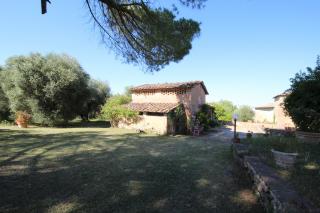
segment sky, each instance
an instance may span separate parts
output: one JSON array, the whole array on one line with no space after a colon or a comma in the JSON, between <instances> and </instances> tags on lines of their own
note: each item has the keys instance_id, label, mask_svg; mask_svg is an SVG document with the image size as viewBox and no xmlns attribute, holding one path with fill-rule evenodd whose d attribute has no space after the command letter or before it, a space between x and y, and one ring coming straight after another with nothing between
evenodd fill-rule
<instances>
[{"instance_id":1,"label":"sky","mask_svg":"<svg viewBox=\"0 0 320 213\"><path fill-rule=\"evenodd\" d=\"M189 54L179 63L172 63L160 71L152 74L144 72L141 68L130 64L126 64L102 43L98 30L94 28L83 0L51 0L52 4L48 6L48 11L47 15L41 15L40 6L40 0L34 1L18 1L2 0L0 4L0 65L4 65L7 58L13 56L38 52L45 54L52 52L69 54L77 59L85 70L93 78L108 82L113 93L122 93L126 86L150 83L179 82L194 80L203 80L210 94L207 97L207 102L218 101L222 99L229 100L238 105L247 104L253 106L271 102L273 97L290 87L290 79L297 72L306 68L315 66L316 57L320 52L320 28L319 24L320 16L320 0L208 0L204 9L198 10L193 10L189 8L182 8L178 17L191 18L201 22L201 35L193 41L193 47ZM167 5L168 0L159 0L160 7L164 1Z\"/></svg>"}]
</instances>

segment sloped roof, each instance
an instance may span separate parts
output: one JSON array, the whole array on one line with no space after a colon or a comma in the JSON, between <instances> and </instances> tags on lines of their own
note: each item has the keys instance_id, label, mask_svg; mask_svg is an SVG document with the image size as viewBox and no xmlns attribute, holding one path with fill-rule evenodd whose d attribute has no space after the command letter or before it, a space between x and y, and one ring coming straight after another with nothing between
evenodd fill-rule
<instances>
[{"instance_id":1,"label":"sloped roof","mask_svg":"<svg viewBox=\"0 0 320 213\"><path fill-rule=\"evenodd\" d=\"M263 109L270 108L274 108L274 103L269 103L259 106L255 107L255 109Z\"/></svg>"},{"instance_id":2,"label":"sloped roof","mask_svg":"<svg viewBox=\"0 0 320 213\"><path fill-rule=\"evenodd\" d=\"M150 112L163 113L167 113L174 109L175 108L181 104L179 103L132 103L132 102L126 105L125 106L134 111L141 112Z\"/></svg>"},{"instance_id":3,"label":"sloped roof","mask_svg":"<svg viewBox=\"0 0 320 213\"><path fill-rule=\"evenodd\" d=\"M209 94L205 86L203 81L188 81L190 82L186 82L168 83L150 84L146 84L138 86L131 88L132 93L133 92L136 92L152 90L160 90L177 89L181 88L186 89L192 88L195 86L200 84L205 92L205 94Z\"/></svg>"},{"instance_id":4,"label":"sloped roof","mask_svg":"<svg viewBox=\"0 0 320 213\"><path fill-rule=\"evenodd\" d=\"M291 92L292 91L288 90L284 92L273 97L274 99L278 97L285 96L289 95Z\"/></svg>"}]
</instances>

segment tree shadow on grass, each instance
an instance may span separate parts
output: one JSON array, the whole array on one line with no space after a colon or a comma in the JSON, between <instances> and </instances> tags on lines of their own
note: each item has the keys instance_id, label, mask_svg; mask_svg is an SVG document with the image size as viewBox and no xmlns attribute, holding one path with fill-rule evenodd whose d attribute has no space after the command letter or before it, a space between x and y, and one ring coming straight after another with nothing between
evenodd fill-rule
<instances>
[{"instance_id":1,"label":"tree shadow on grass","mask_svg":"<svg viewBox=\"0 0 320 213\"><path fill-rule=\"evenodd\" d=\"M97 120L99 121L95 121L81 122L82 121L78 122L73 122L69 123L67 126L63 126L61 127L76 128L80 127L85 128L110 128L111 126L111 125L110 121L105 121Z\"/></svg>"},{"instance_id":2,"label":"tree shadow on grass","mask_svg":"<svg viewBox=\"0 0 320 213\"><path fill-rule=\"evenodd\" d=\"M187 137L158 137L145 135L131 134L116 135L93 132L59 133L50 135L23 133L19 131L9 131L4 134L0 132L1 157L0 168L0 186L2 195L0 199L0 211L19 212L42 212L46 211L59 212L171 212L240 212L256 212L261 208L254 203L250 206L244 206L233 198L244 188L235 184L232 177L224 172L230 161L229 149L225 145L212 143Z\"/></svg>"}]
</instances>

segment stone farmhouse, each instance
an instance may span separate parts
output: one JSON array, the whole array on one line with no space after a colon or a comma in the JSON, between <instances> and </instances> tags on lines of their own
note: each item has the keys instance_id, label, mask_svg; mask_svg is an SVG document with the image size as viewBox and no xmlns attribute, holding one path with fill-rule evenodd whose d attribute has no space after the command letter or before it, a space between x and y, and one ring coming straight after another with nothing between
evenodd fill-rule
<instances>
[{"instance_id":1,"label":"stone farmhouse","mask_svg":"<svg viewBox=\"0 0 320 213\"><path fill-rule=\"evenodd\" d=\"M286 115L284 110L283 108L283 104L285 97L289 94L288 92L284 92L274 97L274 102L266 104L261 106L255 107L255 122L260 123L266 123L275 124L276 127L281 128L290 127L294 127L294 124L289 116Z\"/></svg>"},{"instance_id":2,"label":"stone farmhouse","mask_svg":"<svg viewBox=\"0 0 320 213\"><path fill-rule=\"evenodd\" d=\"M129 109L139 112L139 120L133 123L120 122L119 127L147 131L155 132L162 135L172 133L173 129L180 129L178 128L172 128L172 125L178 125L171 122L169 114L178 107L182 107L185 115L185 119L187 120L197 113L202 105L205 104L208 93L203 81L192 81L188 82L173 83L151 84L146 84L131 88L132 96L132 102L127 105Z\"/></svg>"}]
</instances>

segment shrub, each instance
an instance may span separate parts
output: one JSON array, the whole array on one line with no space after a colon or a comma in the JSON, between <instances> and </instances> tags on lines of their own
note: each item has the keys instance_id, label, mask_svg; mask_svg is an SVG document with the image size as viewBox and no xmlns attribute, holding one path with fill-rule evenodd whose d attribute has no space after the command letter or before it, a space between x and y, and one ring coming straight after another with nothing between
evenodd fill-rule
<instances>
[{"instance_id":1,"label":"shrub","mask_svg":"<svg viewBox=\"0 0 320 213\"><path fill-rule=\"evenodd\" d=\"M215 110L214 112L214 107L211 106L207 104L203 104L200 109L196 116L196 117L199 121L201 126L202 125L204 128L204 130L208 130L210 127L214 127L218 125L218 123L216 119Z\"/></svg>"},{"instance_id":2,"label":"shrub","mask_svg":"<svg viewBox=\"0 0 320 213\"><path fill-rule=\"evenodd\" d=\"M185 109L183 105L181 105L176 108L168 113L168 123L171 129L170 128L171 133L177 134L175 133L182 134L186 134L188 129L187 117L186 114Z\"/></svg>"},{"instance_id":3,"label":"shrub","mask_svg":"<svg viewBox=\"0 0 320 213\"><path fill-rule=\"evenodd\" d=\"M320 69L320 57L319 55L317 61L317 65L314 69L310 68L307 68L306 72L301 72L296 74L294 78L291 79L291 83L290 94L285 98L284 102L284 106L287 112L292 119L295 124L296 124L297 128L303 131L320 132Z\"/></svg>"},{"instance_id":4,"label":"shrub","mask_svg":"<svg viewBox=\"0 0 320 213\"><path fill-rule=\"evenodd\" d=\"M224 122L228 122L232 120L232 115L236 109L236 106L230 101L225 100L221 100L221 101L214 103L213 104L217 118L218 121Z\"/></svg>"},{"instance_id":5,"label":"shrub","mask_svg":"<svg viewBox=\"0 0 320 213\"><path fill-rule=\"evenodd\" d=\"M138 113L127 108L124 105L129 103L131 100L131 98L125 95L117 95L108 99L104 106L102 107L101 114L101 118L110 120L111 124L113 127L117 127L120 121L123 120L127 122L134 122L138 117Z\"/></svg>"}]
</instances>

